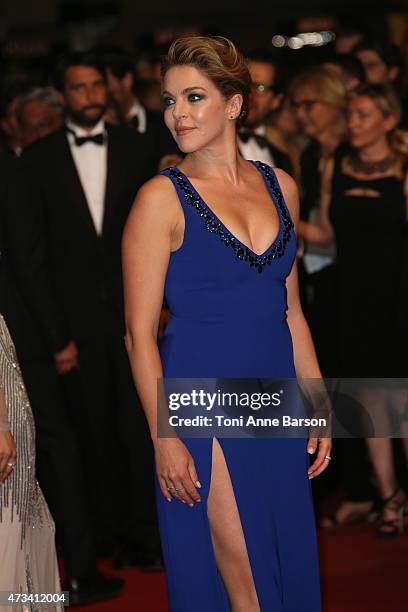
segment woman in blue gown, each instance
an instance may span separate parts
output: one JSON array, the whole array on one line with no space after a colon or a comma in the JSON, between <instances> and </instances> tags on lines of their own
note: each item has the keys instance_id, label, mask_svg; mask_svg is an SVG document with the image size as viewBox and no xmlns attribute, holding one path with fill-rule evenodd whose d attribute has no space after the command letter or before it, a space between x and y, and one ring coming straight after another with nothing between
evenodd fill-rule
<instances>
[{"instance_id":1,"label":"woman in blue gown","mask_svg":"<svg viewBox=\"0 0 408 612\"><path fill-rule=\"evenodd\" d=\"M174 41L162 66L166 124L186 157L178 167L171 167L141 187L127 222L123 242L123 253L127 331L126 342L135 380L149 424L155 452L158 512L167 579L170 612L319 612L320 606L318 563L310 480L329 465L331 442L328 438L225 438L213 436L206 438L159 437L157 433L157 380L163 378L320 378L320 374L311 337L299 303L295 258L298 211L297 191L294 181L281 170L274 171L263 163L243 161L237 150L236 130L246 113L251 82L245 62L232 43L224 38L190 37ZM159 350L156 341L163 294L169 305L171 317ZM316 454L311 466L307 452Z\"/></svg>"}]
</instances>

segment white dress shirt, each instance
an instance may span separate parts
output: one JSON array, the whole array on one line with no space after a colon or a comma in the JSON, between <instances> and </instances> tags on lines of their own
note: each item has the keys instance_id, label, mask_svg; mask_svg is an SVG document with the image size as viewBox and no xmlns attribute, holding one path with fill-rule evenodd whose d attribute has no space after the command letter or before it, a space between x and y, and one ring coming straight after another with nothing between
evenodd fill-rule
<instances>
[{"instance_id":1,"label":"white dress shirt","mask_svg":"<svg viewBox=\"0 0 408 612\"><path fill-rule=\"evenodd\" d=\"M103 225L106 183L107 175L107 136L104 121L102 120L89 132L72 123L67 121L67 127L74 132L78 136L90 136L102 133L106 134L103 146L90 142L85 143L80 146L75 144L75 136L67 130L67 137L71 151L78 173L86 198L91 216L93 220L97 234L101 236Z\"/></svg>"},{"instance_id":2,"label":"white dress shirt","mask_svg":"<svg viewBox=\"0 0 408 612\"><path fill-rule=\"evenodd\" d=\"M244 159L251 160L255 160L260 161L267 164L272 167L276 166L275 160L273 158L268 147L261 147L255 139L251 138L245 143L239 140L238 136L238 141L239 149L241 154ZM266 130L265 126L260 126L252 131L261 136L265 137Z\"/></svg>"},{"instance_id":3,"label":"white dress shirt","mask_svg":"<svg viewBox=\"0 0 408 612\"><path fill-rule=\"evenodd\" d=\"M134 117L138 117L138 124L137 131L140 133L146 133L146 109L141 105L139 101L135 98L132 106L127 115L126 120L128 121Z\"/></svg>"}]
</instances>

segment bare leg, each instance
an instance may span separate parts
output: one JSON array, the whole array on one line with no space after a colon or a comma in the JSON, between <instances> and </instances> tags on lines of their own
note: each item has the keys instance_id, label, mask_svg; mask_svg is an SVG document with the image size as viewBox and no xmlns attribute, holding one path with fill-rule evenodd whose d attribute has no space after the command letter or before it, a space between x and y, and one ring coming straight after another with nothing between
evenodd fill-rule
<instances>
[{"instance_id":1,"label":"bare leg","mask_svg":"<svg viewBox=\"0 0 408 612\"><path fill-rule=\"evenodd\" d=\"M371 418L374 425L375 437L365 439L367 444L370 457L373 467L378 489L381 497L384 499L390 496L395 490L397 486L394 465L391 439L387 435L389 427L389 416L387 412L387 393L385 389L379 388L367 388L361 392L360 399Z\"/></svg>"},{"instance_id":2,"label":"bare leg","mask_svg":"<svg viewBox=\"0 0 408 612\"><path fill-rule=\"evenodd\" d=\"M333 514L334 514L335 520L334 521L331 515L323 517L320 523L321 526L327 528L336 525L346 525L350 523L366 517L373 505L372 500L364 501L357 501L344 499L340 504Z\"/></svg>"},{"instance_id":3,"label":"bare leg","mask_svg":"<svg viewBox=\"0 0 408 612\"><path fill-rule=\"evenodd\" d=\"M231 607L231 612L260 612L260 608L254 582L239 514L230 477L223 452L218 440L213 438L212 471L210 490L207 506L216 562L227 591Z\"/></svg>"},{"instance_id":4,"label":"bare leg","mask_svg":"<svg viewBox=\"0 0 408 612\"><path fill-rule=\"evenodd\" d=\"M392 442L390 438L368 438L367 443L379 489L380 494L383 500L392 497L383 507L382 514L382 523L379 529L379 533L384 535L394 532L395 528L394 526L402 523L403 519L401 515L401 505L403 505L405 500L405 494L403 490L399 489L395 474L392 449ZM392 521L394 523L387 523L388 521Z\"/></svg>"},{"instance_id":5,"label":"bare leg","mask_svg":"<svg viewBox=\"0 0 408 612\"><path fill-rule=\"evenodd\" d=\"M361 398L372 417L377 435L382 437L367 438L367 443L380 495L383 500L382 515L382 521L379 528L379 536L384 537L396 537L402 532L403 518L402 514L405 500L405 493L398 485L396 477L393 454L392 438L386 437L389 430L387 405L391 398L398 404L398 393L389 394L385 389L367 389Z\"/></svg>"},{"instance_id":6,"label":"bare leg","mask_svg":"<svg viewBox=\"0 0 408 612\"><path fill-rule=\"evenodd\" d=\"M367 438L367 444L375 475L380 495L383 499L388 497L395 491L397 484L394 467L392 448L392 443L390 438Z\"/></svg>"}]
</instances>

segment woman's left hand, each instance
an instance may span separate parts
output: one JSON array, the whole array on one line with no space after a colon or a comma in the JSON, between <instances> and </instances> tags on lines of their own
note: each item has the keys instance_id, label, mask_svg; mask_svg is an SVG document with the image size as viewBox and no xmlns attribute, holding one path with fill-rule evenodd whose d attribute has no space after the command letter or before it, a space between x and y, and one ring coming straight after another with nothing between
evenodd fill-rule
<instances>
[{"instance_id":1,"label":"woman's left hand","mask_svg":"<svg viewBox=\"0 0 408 612\"><path fill-rule=\"evenodd\" d=\"M0 432L0 484L3 484L8 477L12 472L14 468L16 461L16 445L13 437L10 431Z\"/></svg>"},{"instance_id":2,"label":"woman's left hand","mask_svg":"<svg viewBox=\"0 0 408 612\"><path fill-rule=\"evenodd\" d=\"M331 458L332 438L315 438L311 437L308 441L307 450L309 454L314 454L317 448L318 449L318 453L314 461L308 469L309 479L316 477L324 471L329 465Z\"/></svg>"}]
</instances>

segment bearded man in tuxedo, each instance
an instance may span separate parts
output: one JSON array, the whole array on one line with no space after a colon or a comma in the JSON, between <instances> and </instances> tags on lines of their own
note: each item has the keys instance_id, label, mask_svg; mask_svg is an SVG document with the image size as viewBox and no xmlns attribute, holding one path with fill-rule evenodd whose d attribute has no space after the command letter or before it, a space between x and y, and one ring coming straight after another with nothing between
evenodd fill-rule
<instances>
[{"instance_id":1,"label":"bearded man in tuxedo","mask_svg":"<svg viewBox=\"0 0 408 612\"><path fill-rule=\"evenodd\" d=\"M124 343L124 323L121 266L121 238L123 227L139 186L148 178L151 161L147 140L137 132L104 123L107 97L104 69L96 57L89 54L73 53L62 58L57 65L55 83L64 98L65 120L63 127L29 147L23 152L10 197L14 218L12 263L18 286L30 315L37 323L44 349L51 357L70 402L72 419L80 437L88 493L94 519L94 534L101 549L119 543L122 548L116 565L138 564L150 570L159 565L153 482L153 458L149 434L133 383ZM26 363L24 374L28 384L39 399L42 391L37 362Z\"/></svg>"},{"instance_id":2,"label":"bearded man in tuxedo","mask_svg":"<svg viewBox=\"0 0 408 612\"><path fill-rule=\"evenodd\" d=\"M71 604L79 604L111 598L120 592L125 582L120 578L107 576L97 570L97 559L88 506L86 499L82 465L78 445L78 437L71 422L66 400L55 366L54 358L47 347L37 323L22 297L17 286L12 264L12 254L19 242L14 240L22 222L16 215L8 194L14 180L19 162L19 155L7 154L0 162L0 310L5 317L16 347L32 406L36 425L37 475L56 522L59 551L64 563L65 587L71 591ZM22 94L17 102L16 113L21 155L23 149L61 126L61 101L54 89L37 87Z\"/></svg>"}]
</instances>

